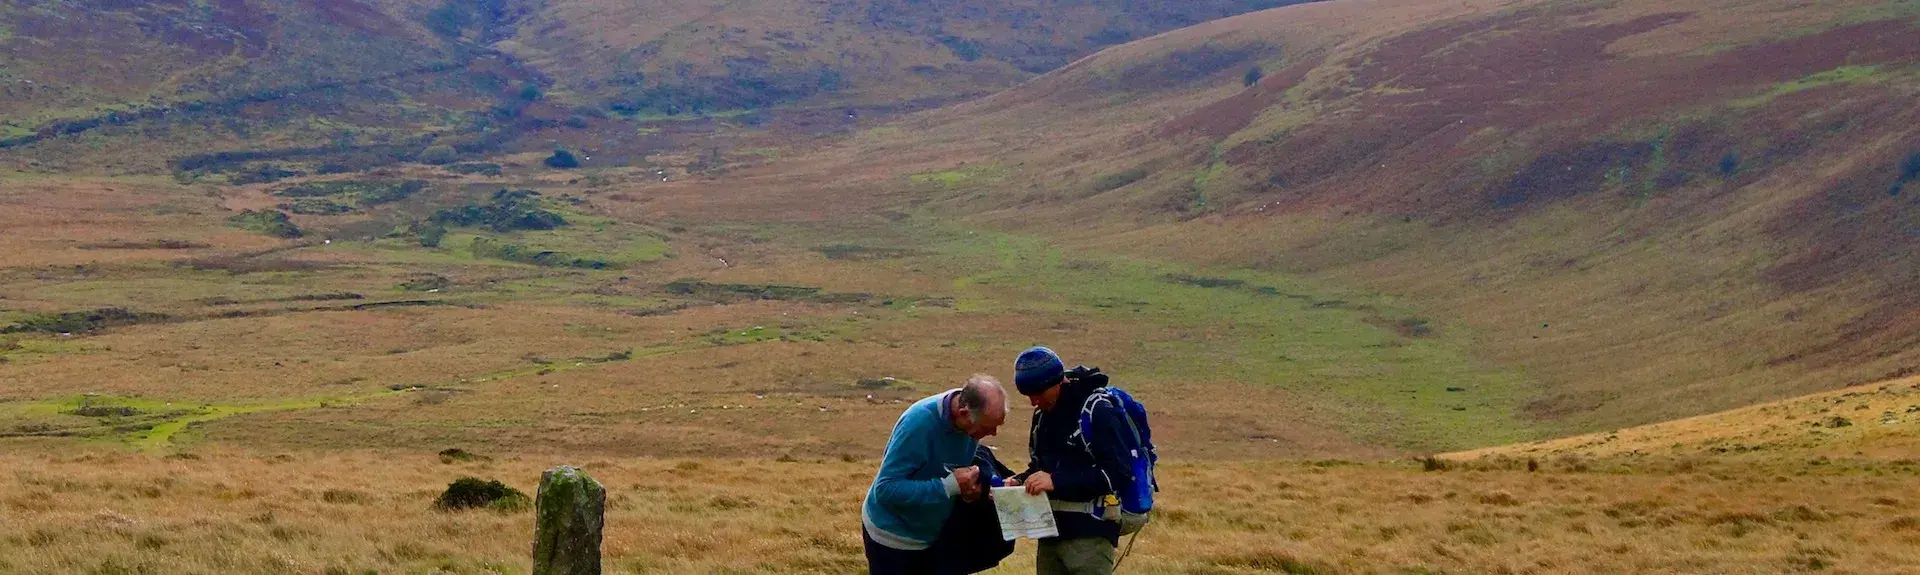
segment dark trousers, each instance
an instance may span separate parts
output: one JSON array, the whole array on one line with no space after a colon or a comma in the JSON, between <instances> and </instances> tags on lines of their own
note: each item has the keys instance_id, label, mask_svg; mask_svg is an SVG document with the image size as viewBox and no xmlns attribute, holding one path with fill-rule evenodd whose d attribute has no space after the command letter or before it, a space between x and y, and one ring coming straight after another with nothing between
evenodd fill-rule
<instances>
[{"instance_id":1,"label":"dark trousers","mask_svg":"<svg viewBox=\"0 0 1920 575\"><path fill-rule=\"evenodd\" d=\"M865 554L871 575L925 575L936 571L937 564L935 552L931 550L923 550L911 551L894 549L877 543L863 526L862 532Z\"/></svg>"}]
</instances>

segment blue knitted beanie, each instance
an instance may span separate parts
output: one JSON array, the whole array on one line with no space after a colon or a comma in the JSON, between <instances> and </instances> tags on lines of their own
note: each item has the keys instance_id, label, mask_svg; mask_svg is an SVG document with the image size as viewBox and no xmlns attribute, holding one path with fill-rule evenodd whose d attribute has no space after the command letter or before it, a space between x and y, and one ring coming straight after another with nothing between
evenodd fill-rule
<instances>
[{"instance_id":1,"label":"blue knitted beanie","mask_svg":"<svg viewBox=\"0 0 1920 575\"><path fill-rule=\"evenodd\" d=\"M1015 366L1015 386L1022 395L1036 395L1044 392L1061 381L1064 371L1063 361L1054 351L1045 347L1034 347L1023 352L1018 356Z\"/></svg>"}]
</instances>

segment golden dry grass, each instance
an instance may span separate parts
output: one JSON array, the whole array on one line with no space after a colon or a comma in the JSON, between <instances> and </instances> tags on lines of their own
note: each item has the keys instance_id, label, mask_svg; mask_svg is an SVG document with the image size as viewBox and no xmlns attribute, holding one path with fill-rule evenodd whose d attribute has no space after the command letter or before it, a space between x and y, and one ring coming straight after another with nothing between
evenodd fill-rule
<instances>
[{"instance_id":1,"label":"golden dry grass","mask_svg":"<svg viewBox=\"0 0 1920 575\"><path fill-rule=\"evenodd\" d=\"M558 463L581 464L610 491L605 555L610 573L847 573L861 570L857 507L872 472L873 460L662 459L494 452L490 462L444 464L428 451L310 453L204 449L173 457L90 451L24 449L0 457L10 472L0 478L0 505L10 520L0 524L0 572L337 573L525 573L533 518L527 513L434 511L431 500L454 477L496 478L530 493L541 470ZM1889 573L1920 568L1920 512L1912 495L1920 480L1913 465L1786 469L1709 463L1686 470L1608 467L1603 459L1584 472L1550 461L1543 469L1422 472L1417 465L1282 462L1168 464L1159 518L1143 534L1125 570L1136 573L1438 573L1796 572ZM1032 542L1022 542L1019 553L994 573L1030 572Z\"/></svg>"},{"instance_id":2,"label":"golden dry grass","mask_svg":"<svg viewBox=\"0 0 1920 575\"><path fill-rule=\"evenodd\" d=\"M171 259L187 254L204 254L218 249L237 250L258 249L275 244L272 239L238 230L203 226L207 216L219 213L217 201L202 189L183 187L157 179L86 180L46 177L17 177L0 179L0 237L0 268L126 263ZM156 240L174 240L206 245L186 250L141 248L137 246Z\"/></svg>"},{"instance_id":3,"label":"golden dry grass","mask_svg":"<svg viewBox=\"0 0 1920 575\"><path fill-rule=\"evenodd\" d=\"M1482 449L1448 455L1452 458L1593 456L1614 457L1680 456L1703 457L1708 456L1758 460L1829 458L1911 459L1920 454L1920 376L1771 402L1718 413L1614 431Z\"/></svg>"}]
</instances>

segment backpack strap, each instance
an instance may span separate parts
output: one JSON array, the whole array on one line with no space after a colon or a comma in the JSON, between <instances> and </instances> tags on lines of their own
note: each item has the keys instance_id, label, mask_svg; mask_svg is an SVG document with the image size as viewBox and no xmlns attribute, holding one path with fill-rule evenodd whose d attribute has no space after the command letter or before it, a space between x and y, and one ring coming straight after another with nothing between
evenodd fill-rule
<instances>
[{"instance_id":1,"label":"backpack strap","mask_svg":"<svg viewBox=\"0 0 1920 575\"><path fill-rule=\"evenodd\" d=\"M1112 393L1112 387L1103 387L1090 394L1083 405L1079 421L1081 430L1083 444L1091 455L1091 446L1085 439L1091 435L1091 417L1097 400L1105 399L1118 411L1121 418L1126 424L1135 442L1135 446L1141 450L1151 451L1132 416L1118 398L1117 394Z\"/></svg>"}]
</instances>

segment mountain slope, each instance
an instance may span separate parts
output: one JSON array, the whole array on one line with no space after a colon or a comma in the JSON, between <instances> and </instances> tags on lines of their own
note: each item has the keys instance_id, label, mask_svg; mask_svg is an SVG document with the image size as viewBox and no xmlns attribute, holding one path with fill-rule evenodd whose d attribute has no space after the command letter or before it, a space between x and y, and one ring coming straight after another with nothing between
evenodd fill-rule
<instances>
[{"instance_id":1,"label":"mountain slope","mask_svg":"<svg viewBox=\"0 0 1920 575\"><path fill-rule=\"evenodd\" d=\"M255 160L305 161L297 170L311 170L323 165L352 170L412 159L432 143L451 144L475 154L495 149L524 129L528 109L544 105L522 95L542 82L538 74L475 45L471 39L441 37L422 23L422 6L407 2L228 0L217 2L91 2L12 4L0 8L0 47L8 56L0 70L0 87L8 96L0 111L0 150L15 170L59 174L80 172L118 174L217 171L275 174L289 167Z\"/></svg>"},{"instance_id":2,"label":"mountain slope","mask_svg":"<svg viewBox=\"0 0 1920 575\"><path fill-rule=\"evenodd\" d=\"M768 109L799 107L886 114L981 96L1017 83L1105 46L1192 23L1300 0L1211 0L1179 3L1135 0L1006 0L929 5L899 0L640 2L593 0L224 0L213 2L170 1L21 3L0 6L0 150L21 170L49 173L200 172L199 166L244 173L310 173L325 165L355 169L417 160L426 147L446 144L467 158L506 152L545 152L556 144L607 150L602 159L626 165L659 149L713 148L710 125L634 142L637 123L757 112L739 123L771 133L784 121L807 128L749 146L813 137L839 126L813 118L768 117ZM210 152L238 153L214 159L189 157Z\"/></svg>"},{"instance_id":3,"label":"mountain slope","mask_svg":"<svg viewBox=\"0 0 1920 575\"><path fill-rule=\"evenodd\" d=\"M1436 314L1436 329L1469 332L1489 360L1522 368L1538 387L1521 408L1554 430L1577 431L1653 422L1920 371L1920 183L1920 29L1920 6L1910 2L1522 2L1349 1L1288 7L1211 22L1103 52L994 97L915 117L895 129L871 132L843 150L746 177L770 184L790 180L788 195L756 193L748 206L708 197L676 208L736 211L826 205L875 210L908 208L1047 234L1083 245L1240 267L1298 272L1411 297ZM941 175L900 180L902 172Z\"/></svg>"},{"instance_id":4,"label":"mountain slope","mask_svg":"<svg viewBox=\"0 0 1920 575\"><path fill-rule=\"evenodd\" d=\"M829 105L879 105L921 100L953 101L1001 90L1103 47L1208 20L1293 3L1301 0L1205 0L1178 2L1142 0L999 0L933 3L910 0L781 0L757 2L609 2L605 0L548 0L515 24L516 33L498 46L550 73L566 89L624 110L662 113L763 107L794 100Z\"/></svg>"}]
</instances>

